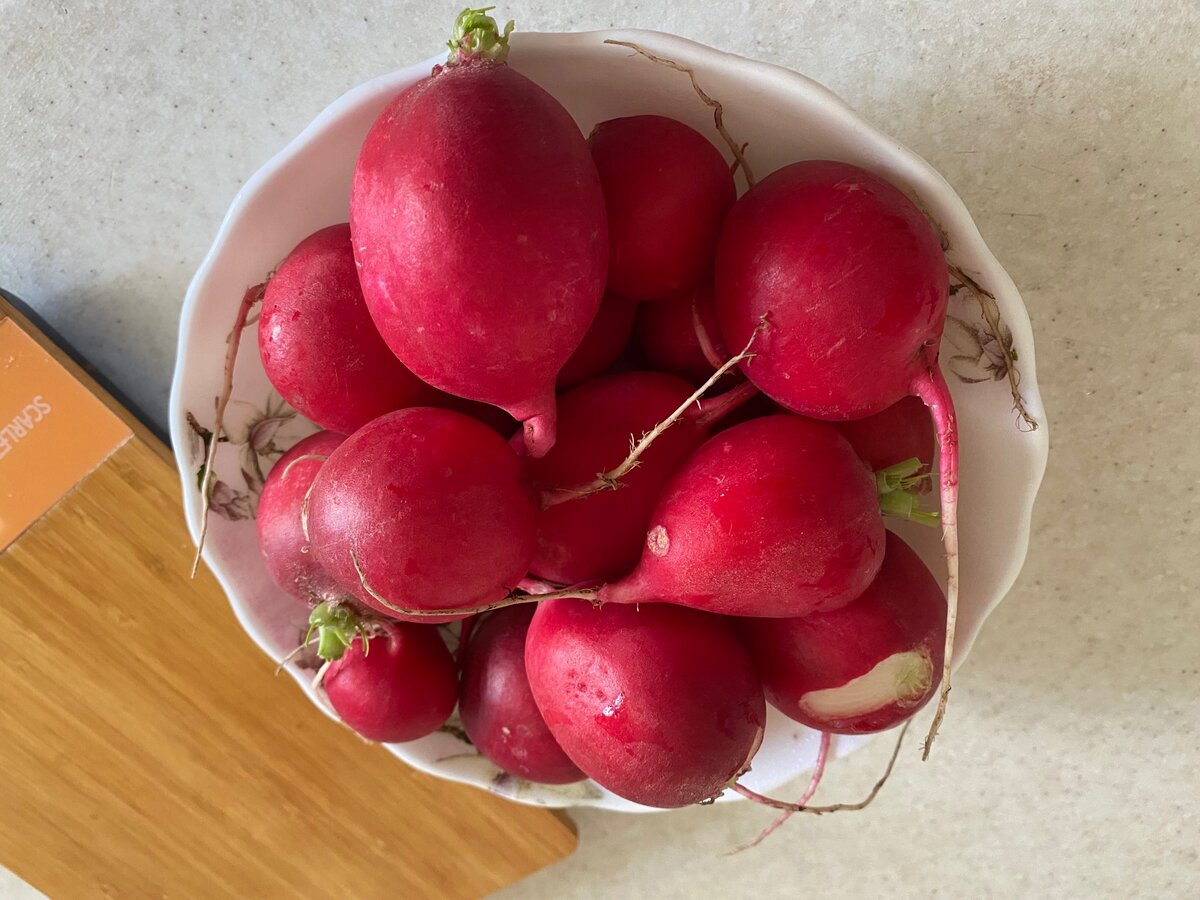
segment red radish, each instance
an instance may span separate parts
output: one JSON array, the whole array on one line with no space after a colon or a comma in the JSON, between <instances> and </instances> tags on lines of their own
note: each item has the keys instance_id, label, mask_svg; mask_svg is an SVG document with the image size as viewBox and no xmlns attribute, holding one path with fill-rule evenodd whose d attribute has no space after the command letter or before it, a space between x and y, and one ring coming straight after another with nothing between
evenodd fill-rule
<instances>
[{"instance_id":1,"label":"red radish","mask_svg":"<svg viewBox=\"0 0 1200 900\"><path fill-rule=\"evenodd\" d=\"M481 753L509 773L531 781L547 784L563 784L578 781L586 777L565 754L551 735L534 701L526 674L524 656L527 629L534 610L530 605L497 611L489 615L475 630L465 655L461 687L460 714L466 734Z\"/></svg>"},{"instance_id":2,"label":"red radish","mask_svg":"<svg viewBox=\"0 0 1200 900\"><path fill-rule=\"evenodd\" d=\"M861 594L875 577L883 558L884 530L875 481L847 443L832 426L790 415L779 415L750 420L715 435L690 457L661 493L651 518L640 563L629 577L598 590L598 600L632 603L660 600L729 615L792 617L845 606Z\"/></svg>"},{"instance_id":3,"label":"red radish","mask_svg":"<svg viewBox=\"0 0 1200 900\"><path fill-rule=\"evenodd\" d=\"M637 302L614 294L606 294L597 314L582 341L564 365L558 376L557 383L559 389L569 388L601 374L611 366L628 343L633 330L634 321L638 306Z\"/></svg>"},{"instance_id":4,"label":"red radish","mask_svg":"<svg viewBox=\"0 0 1200 900\"><path fill-rule=\"evenodd\" d=\"M555 442L555 379L594 319L602 297L608 256L606 219L598 175L583 137L571 116L550 94L506 65L507 37L482 10L465 10L456 24L456 38L448 63L392 100L372 126L359 155L352 184L350 222L363 292L372 316L389 348L419 377L446 392L500 406L524 423L527 449L538 457Z\"/></svg>"},{"instance_id":5,"label":"red radish","mask_svg":"<svg viewBox=\"0 0 1200 900\"><path fill-rule=\"evenodd\" d=\"M692 417L665 431L624 479L622 489L599 492L543 509L538 519L537 548L529 569L535 576L563 584L619 578L636 566L656 499L669 478L707 436L707 425ZM584 483L628 452L630 436L638 437L652 429L693 394L691 385L671 375L653 372L626 372L596 378L559 397L559 441L545 457L527 462L526 469L535 488L547 489Z\"/></svg>"},{"instance_id":6,"label":"red radish","mask_svg":"<svg viewBox=\"0 0 1200 900\"><path fill-rule=\"evenodd\" d=\"M753 663L726 621L685 608L654 604L641 607L606 605L600 608L574 599L539 603L526 639L526 666L533 695L549 729L570 758L597 783L628 800L654 807L681 807L713 798L745 769L760 740L765 720L765 703Z\"/></svg>"},{"instance_id":7,"label":"red radish","mask_svg":"<svg viewBox=\"0 0 1200 900\"><path fill-rule=\"evenodd\" d=\"M314 603L342 596L346 593L323 569L312 551L304 530L305 502L309 490L325 460L345 439L342 435L327 431L321 431L304 438L280 458L267 476L259 498L256 519L259 547L268 573L278 586L298 599Z\"/></svg>"},{"instance_id":8,"label":"red radish","mask_svg":"<svg viewBox=\"0 0 1200 900\"><path fill-rule=\"evenodd\" d=\"M783 713L809 727L841 734L869 733L891 728L916 713L936 692L944 650L946 600L936 580L915 552L901 539L889 531L883 565L873 584L858 599L842 609L786 620L744 619L740 628L761 675L768 700Z\"/></svg>"},{"instance_id":9,"label":"red radish","mask_svg":"<svg viewBox=\"0 0 1200 900\"><path fill-rule=\"evenodd\" d=\"M504 440L480 422L449 410L413 408L383 415L354 434L333 452L316 479L309 501L308 522L312 546L324 568L366 605L386 615L396 616L398 604L419 609L448 606L472 606L504 597L525 575L533 552L536 505L523 480L520 459Z\"/></svg>"},{"instance_id":10,"label":"red radish","mask_svg":"<svg viewBox=\"0 0 1200 900\"><path fill-rule=\"evenodd\" d=\"M881 412L861 419L839 422L836 426L862 459L874 470L879 471L911 459L918 459L921 464L918 474L931 472L934 460L936 442L927 411L922 401L917 396L908 396ZM915 484L914 489L922 493L928 491L931 485L928 480Z\"/></svg>"},{"instance_id":11,"label":"red radish","mask_svg":"<svg viewBox=\"0 0 1200 900\"><path fill-rule=\"evenodd\" d=\"M258 327L259 352L266 376L286 401L319 426L348 435L379 415L402 407L433 404L439 394L409 371L388 348L371 319L361 292L351 244L349 224L324 228L302 241L285 259L266 285Z\"/></svg>"},{"instance_id":12,"label":"red radish","mask_svg":"<svg viewBox=\"0 0 1200 900\"><path fill-rule=\"evenodd\" d=\"M703 135L683 123L662 116L646 115L611 120L597 125L588 140L600 177L608 218L609 252L608 287L614 292L641 300L665 300L691 294L709 271L723 219L737 197L733 177L723 156Z\"/></svg>"},{"instance_id":13,"label":"red radish","mask_svg":"<svg viewBox=\"0 0 1200 900\"><path fill-rule=\"evenodd\" d=\"M952 398L937 363L948 298L948 271L938 235L917 207L888 181L855 166L833 161L808 161L785 166L751 188L728 214L719 244L716 265L716 297L722 333L732 347L745 340L766 316L769 324L756 347L752 366L742 365L749 379L770 397L794 412L841 421L878 414L910 394L919 397L930 409L939 441L941 515L948 573L948 615L941 698L925 747L926 757L944 712L949 688L958 594L957 500L958 484L958 433Z\"/></svg>"},{"instance_id":14,"label":"red radish","mask_svg":"<svg viewBox=\"0 0 1200 900\"><path fill-rule=\"evenodd\" d=\"M706 381L729 355L721 345L711 287L704 282L691 297L656 303L645 303L639 307L635 333L638 349L652 368L673 374L698 385ZM726 381L738 380L740 373L732 372L726 376Z\"/></svg>"},{"instance_id":15,"label":"red radish","mask_svg":"<svg viewBox=\"0 0 1200 900\"><path fill-rule=\"evenodd\" d=\"M446 722L456 703L458 688L456 667L435 626L390 622L375 626L377 632L364 650L362 637L357 638L339 659L330 663L324 675L323 686L333 708L344 723L368 740L390 743L415 740L435 731Z\"/></svg>"}]
</instances>

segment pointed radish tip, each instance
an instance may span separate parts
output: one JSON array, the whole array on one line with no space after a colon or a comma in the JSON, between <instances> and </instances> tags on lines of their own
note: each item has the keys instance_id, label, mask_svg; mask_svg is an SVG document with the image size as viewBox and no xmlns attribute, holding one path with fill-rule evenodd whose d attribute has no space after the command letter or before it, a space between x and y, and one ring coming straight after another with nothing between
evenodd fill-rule
<instances>
[{"instance_id":1,"label":"pointed radish tip","mask_svg":"<svg viewBox=\"0 0 1200 900\"><path fill-rule=\"evenodd\" d=\"M554 413L533 415L523 421L523 430L524 446L528 455L533 458L539 458L545 455L554 445L556 438L556 425Z\"/></svg>"}]
</instances>

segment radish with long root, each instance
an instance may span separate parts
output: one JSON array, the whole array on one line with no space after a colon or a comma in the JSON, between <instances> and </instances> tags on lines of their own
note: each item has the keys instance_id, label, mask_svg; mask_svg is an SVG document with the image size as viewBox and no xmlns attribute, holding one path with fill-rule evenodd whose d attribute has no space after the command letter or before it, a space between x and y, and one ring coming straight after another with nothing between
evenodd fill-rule
<instances>
[{"instance_id":1,"label":"radish with long root","mask_svg":"<svg viewBox=\"0 0 1200 900\"><path fill-rule=\"evenodd\" d=\"M736 198L735 182L722 154L703 135L682 122L655 114L608 120L597 125L587 140L599 173L607 213L609 241L608 290L643 301L661 301L690 295L709 274L722 221Z\"/></svg>"},{"instance_id":2,"label":"radish with long root","mask_svg":"<svg viewBox=\"0 0 1200 900\"><path fill-rule=\"evenodd\" d=\"M765 704L754 664L727 621L689 609L658 604L641 607L606 605L598 610L574 599L541 602L534 616L525 642L526 667L534 698L551 733L572 761L596 782L619 796L648 806L674 808L711 800L743 772L760 742L765 720Z\"/></svg>"},{"instance_id":3,"label":"radish with long root","mask_svg":"<svg viewBox=\"0 0 1200 900\"><path fill-rule=\"evenodd\" d=\"M360 288L348 223L324 228L302 241L282 262L267 285L258 322L258 347L265 374L284 399L317 426L348 435L380 415L407 406L436 405L440 394L408 370L389 349L373 323Z\"/></svg>"},{"instance_id":4,"label":"radish with long root","mask_svg":"<svg viewBox=\"0 0 1200 900\"><path fill-rule=\"evenodd\" d=\"M308 534L321 565L362 603L386 616L405 618L403 607L475 606L505 597L526 574L533 551L537 505L524 480L520 458L504 440L482 423L453 411L412 407L382 416L355 433L329 455L314 483L308 506ZM441 617L446 620L465 617L452 613Z\"/></svg>"},{"instance_id":5,"label":"radish with long root","mask_svg":"<svg viewBox=\"0 0 1200 900\"><path fill-rule=\"evenodd\" d=\"M767 314L771 325L756 344L753 365L742 365L747 377L772 399L795 412L824 419L845 420L878 414L908 395L918 396L930 409L939 443L941 516L948 574L948 610L941 696L923 751L927 757L944 714L949 691L959 583L956 509L958 490L958 429L950 392L937 363L948 298L947 268L939 238L923 214L899 189L877 175L841 162L807 161L786 166L767 177L741 197L727 217L718 248L715 273L718 316L726 342L737 347Z\"/></svg>"},{"instance_id":6,"label":"radish with long root","mask_svg":"<svg viewBox=\"0 0 1200 900\"><path fill-rule=\"evenodd\" d=\"M530 606L521 606L490 613L475 630L464 654L460 699L460 714L465 732L476 748L486 757L506 771L520 778L543 784L565 784L581 780L586 777L555 741L534 701L525 668L526 634L535 609Z\"/></svg>"},{"instance_id":7,"label":"radish with long root","mask_svg":"<svg viewBox=\"0 0 1200 900\"><path fill-rule=\"evenodd\" d=\"M547 451L555 440L555 379L594 319L601 301L608 262L607 225L599 178L584 138L570 114L547 92L506 64L510 24L502 32L485 10L467 9L458 17L448 62L395 98L383 111L364 140L353 177L349 219L364 297L377 327L392 351L421 379L450 393L500 406L525 424L525 446L534 457Z\"/></svg>"},{"instance_id":8,"label":"radish with long root","mask_svg":"<svg viewBox=\"0 0 1200 900\"><path fill-rule=\"evenodd\" d=\"M891 728L918 712L935 695L943 662L946 600L934 576L904 540L889 531L883 564L874 581L857 600L838 610L784 620L742 619L739 628L759 670L768 701L787 716L812 728L839 734L866 734Z\"/></svg>"},{"instance_id":9,"label":"radish with long root","mask_svg":"<svg viewBox=\"0 0 1200 900\"><path fill-rule=\"evenodd\" d=\"M346 592L324 569L312 551L306 530L307 504L310 489L325 460L345 439L344 435L322 430L302 439L280 458L267 476L259 498L256 520L259 547L266 570L276 584L294 597L312 604L344 596Z\"/></svg>"}]
</instances>

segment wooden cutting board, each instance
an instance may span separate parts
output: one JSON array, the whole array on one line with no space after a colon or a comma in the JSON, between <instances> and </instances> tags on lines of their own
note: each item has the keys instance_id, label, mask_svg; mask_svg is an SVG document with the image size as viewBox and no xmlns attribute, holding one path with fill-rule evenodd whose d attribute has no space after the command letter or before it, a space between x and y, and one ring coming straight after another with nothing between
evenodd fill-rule
<instances>
[{"instance_id":1,"label":"wooden cutting board","mask_svg":"<svg viewBox=\"0 0 1200 900\"><path fill-rule=\"evenodd\" d=\"M489 893L571 853L577 840L569 819L417 773L322 715L241 631L219 586L207 572L188 580L192 546L182 519L179 482L167 448L0 297L0 780L0 863L51 897L240 897L473 898Z\"/></svg>"}]
</instances>

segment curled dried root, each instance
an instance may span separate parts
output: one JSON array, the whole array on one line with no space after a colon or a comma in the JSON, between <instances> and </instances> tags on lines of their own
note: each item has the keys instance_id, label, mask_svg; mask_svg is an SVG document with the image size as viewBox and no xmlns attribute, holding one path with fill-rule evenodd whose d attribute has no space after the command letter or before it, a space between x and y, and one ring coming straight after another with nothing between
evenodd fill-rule
<instances>
[{"instance_id":1,"label":"curled dried root","mask_svg":"<svg viewBox=\"0 0 1200 900\"><path fill-rule=\"evenodd\" d=\"M760 804L791 813L804 813L819 815L836 812L861 810L870 805L879 793L891 774L893 770L910 723L906 721L899 734L890 759L883 774L863 800L853 803L841 803L819 806L808 806L805 802L795 803L780 800L760 794L736 782L731 787L738 794Z\"/></svg>"},{"instance_id":2,"label":"curled dried root","mask_svg":"<svg viewBox=\"0 0 1200 900\"><path fill-rule=\"evenodd\" d=\"M731 175L740 168L748 186L753 187L756 181L745 155L748 143L740 143L734 139L724 124L724 109L721 103L706 92L700 85L693 69L676 61L661 57L632 42L606 39L604 43L630 49L651 61L687 75L697 96L712 110L715 128L728 147L734 159L731 169Z\"/></svg>"}]
</instances>

